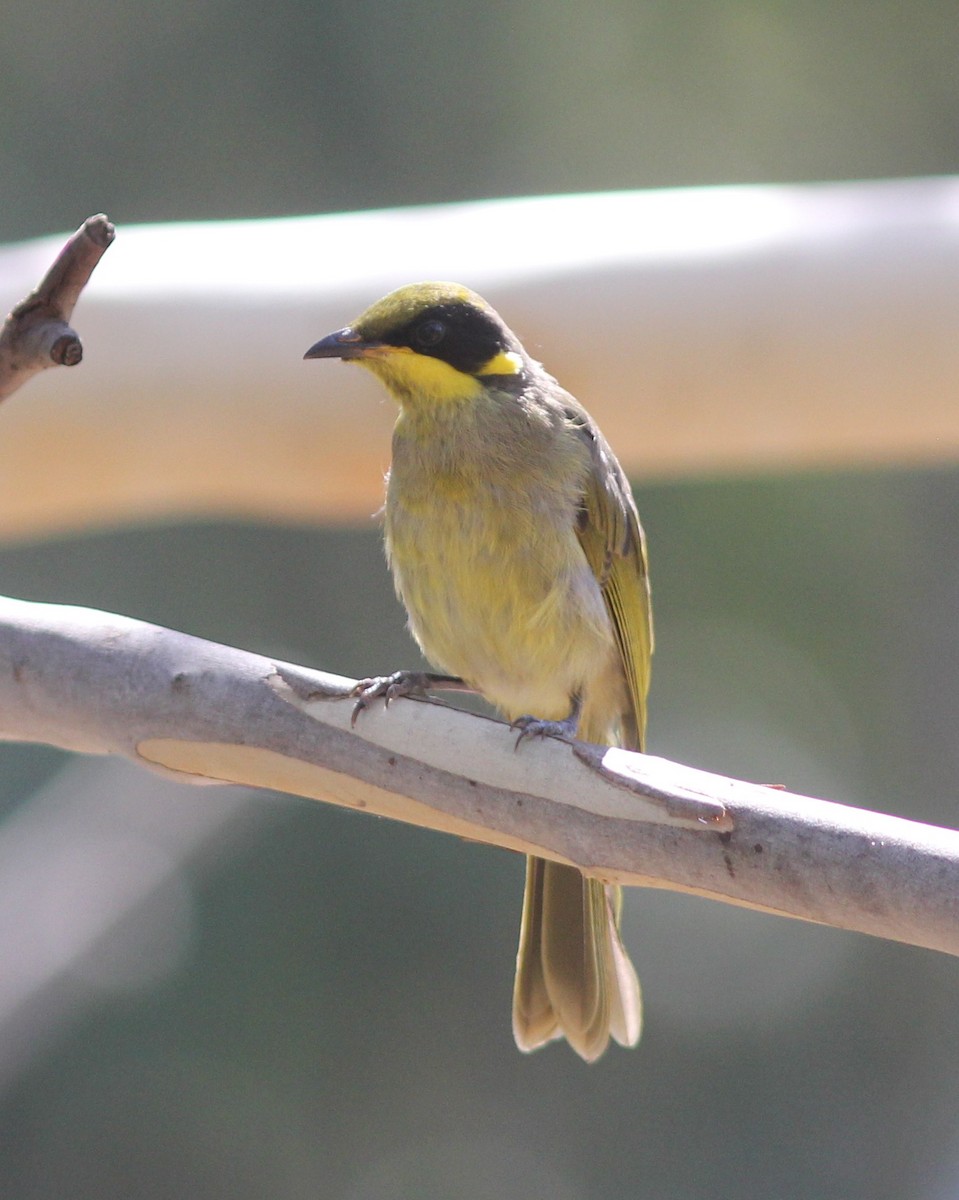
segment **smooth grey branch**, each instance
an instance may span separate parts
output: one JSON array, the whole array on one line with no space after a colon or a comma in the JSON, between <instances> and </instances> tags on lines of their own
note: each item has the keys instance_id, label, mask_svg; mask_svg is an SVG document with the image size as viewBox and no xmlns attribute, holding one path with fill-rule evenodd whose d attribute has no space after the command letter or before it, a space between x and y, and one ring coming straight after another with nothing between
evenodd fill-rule
<instances>
[{"instance_id":1,"label":"smooth grey branch","mask_svg":"<svg viewBox=\"0 0 959 1200\"><path fill-rule=\"evenodd\" d=\"M0 600L0 736L94 753L119 754L188 782L235 782L298 794L576 865L585 872L627 884L667 888L959 954L959 833L702 772L652 756L545 740L514 748L514 735L501 723L431 703L410 700L365 712L351 733L350 680L283 663L119 616L81 608Z\"/></svg>"}]
</instances>

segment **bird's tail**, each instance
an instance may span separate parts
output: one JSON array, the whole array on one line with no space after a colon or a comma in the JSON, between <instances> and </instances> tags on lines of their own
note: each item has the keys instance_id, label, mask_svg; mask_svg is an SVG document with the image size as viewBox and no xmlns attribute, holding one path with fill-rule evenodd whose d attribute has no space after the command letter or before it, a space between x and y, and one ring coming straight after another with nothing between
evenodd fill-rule
<instances>
[{"instance_id":1,"label":"bird's tail","mask_svg":"<svg viewBox=\"0 0 959 1200\"><path fill-rule=\"evenodd\" d=\"M513 1029L518 1048L530 1052L554 1038L565 1037L585 1061L594 1061L606 1050L610 1036L623 1045L634 1045L640 1036L642 1015L639 981L619 937L620 888L586 877L573 867L532 857L527 859L526 883L513 1002Z\"/></svg>"}]
</instances>

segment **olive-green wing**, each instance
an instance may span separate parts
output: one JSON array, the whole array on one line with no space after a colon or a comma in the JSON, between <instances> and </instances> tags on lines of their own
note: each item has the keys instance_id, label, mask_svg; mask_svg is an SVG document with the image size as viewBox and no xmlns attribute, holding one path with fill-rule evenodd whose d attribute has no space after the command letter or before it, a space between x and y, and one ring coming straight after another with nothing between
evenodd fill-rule
<instances>
[{"instance_id":1,"label":"olive-green wing","mask_svg":"<svg viewBox=\"0 0 959 1200\"><path fill-rule=\"evenodd\" d=\"M578 538L588 561L601 586L623 662L632 710L626 716L624 733L628 748L643 749L653 644L653 630L645 538L627 478L610 447L585 410L571 399L564 407L568 421L589 449L589 468L577 528Z\"/></svg>"}]
</instances>

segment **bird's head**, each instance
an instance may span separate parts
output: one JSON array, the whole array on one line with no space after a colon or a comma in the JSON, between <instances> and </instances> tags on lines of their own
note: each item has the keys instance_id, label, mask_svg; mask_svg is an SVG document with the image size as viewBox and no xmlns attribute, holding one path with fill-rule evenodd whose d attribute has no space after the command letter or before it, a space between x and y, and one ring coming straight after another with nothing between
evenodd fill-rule
<instances>
[{"instance_id":1,"label":"bird's head","mask_svg":"<svg viewBox=\"0 0 959 1200\"><path fill-rule=\"evenodd\" d=\"M378 376L402 405L426 405L473 398L489 383L519 383L529 364L518 340L489 305L483 299L460 284L429 282L404 286L376 302L348 326L321 339L306 352L305 358L337 358L366 366Z\"/></svg>"}]
</instances>

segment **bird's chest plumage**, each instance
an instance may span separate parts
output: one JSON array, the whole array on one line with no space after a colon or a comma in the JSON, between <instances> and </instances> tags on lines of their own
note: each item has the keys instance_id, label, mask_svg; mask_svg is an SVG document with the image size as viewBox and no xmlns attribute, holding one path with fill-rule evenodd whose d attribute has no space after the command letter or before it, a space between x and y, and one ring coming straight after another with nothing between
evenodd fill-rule
<instances>
[{"instance_id":1,"label":"bird's chest plumage","mask_svg":"<svg viewBox=\"0 0 959 1200\"><path fill-rule=\"evenodd\" d=\"M575 527L585 464L579 445L548 415L473 405L470 411L447 415L452 419L419 422L404 415L397 424L386 507L386 545L397 589L409 615L411 628L427 657L440 668L462 676L508 714L566 715L571 698L609 653L613 638L600 588L582 553Z\"/></svg>"}]
</instances>

